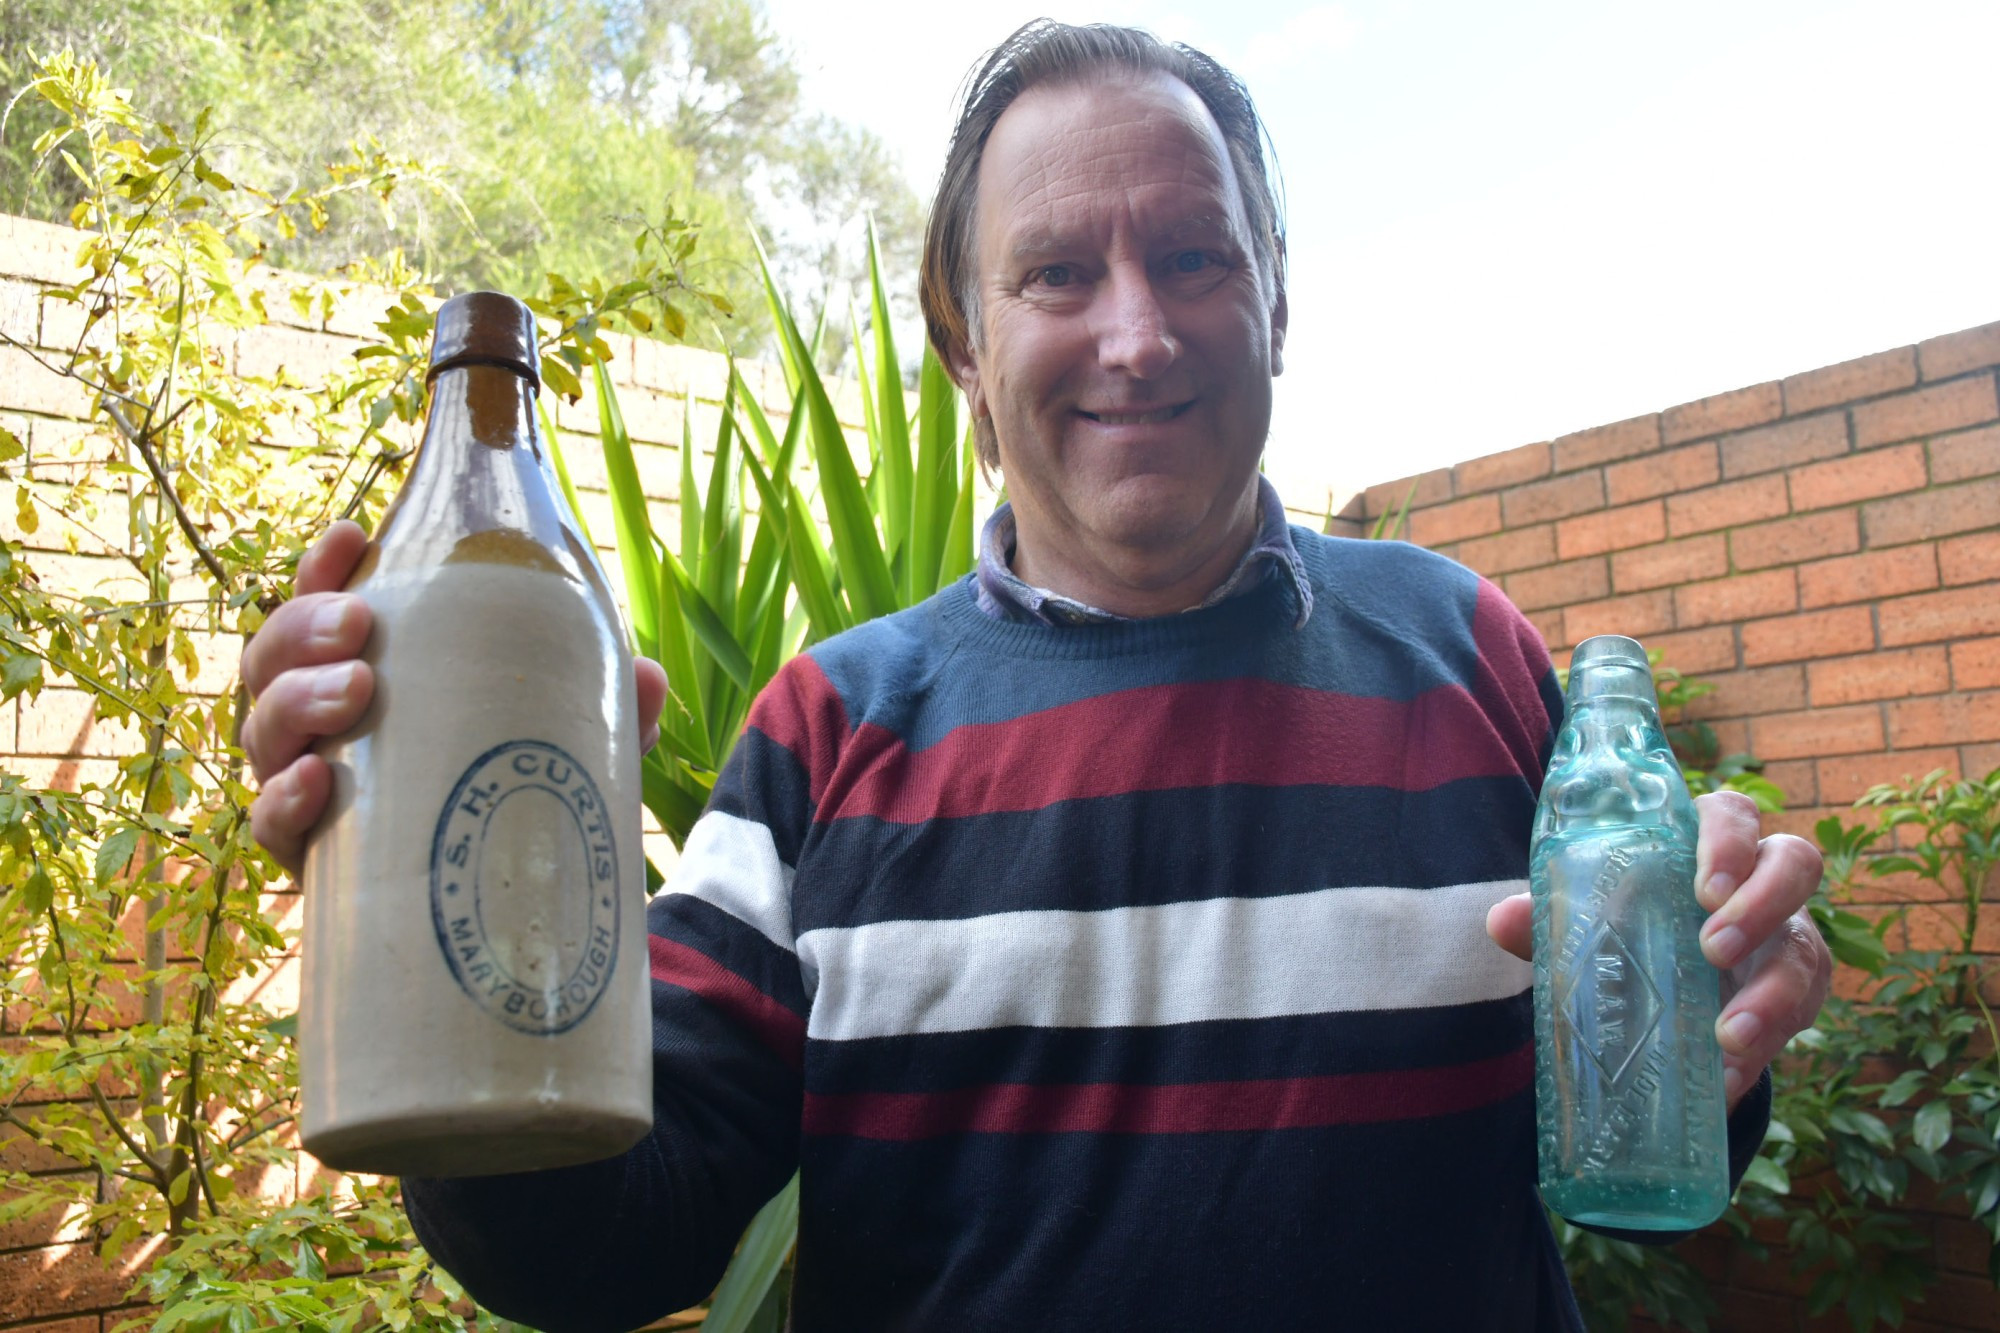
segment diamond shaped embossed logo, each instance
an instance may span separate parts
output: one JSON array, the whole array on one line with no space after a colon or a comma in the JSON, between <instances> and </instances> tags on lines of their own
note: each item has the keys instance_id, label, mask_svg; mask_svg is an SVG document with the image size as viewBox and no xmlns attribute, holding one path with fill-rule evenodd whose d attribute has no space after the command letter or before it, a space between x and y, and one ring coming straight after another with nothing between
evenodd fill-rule
<instances>
[{"instance_id":1,"label":"diamond shaped embossed logo","mask_svg":"<svg viewBox=\"0 0 2000 1333\"><path fill-rule=\"evenodd\" d=\"M1582 964L1570 973L1568 988L1557 1009L1580 1045L1612 1084L1617 1084L1648 1044L1664 1015L1664 1000L1623 939L1608 925L1600 925L1587 949L1581 952Z\"/></svg>"}]
</instances>

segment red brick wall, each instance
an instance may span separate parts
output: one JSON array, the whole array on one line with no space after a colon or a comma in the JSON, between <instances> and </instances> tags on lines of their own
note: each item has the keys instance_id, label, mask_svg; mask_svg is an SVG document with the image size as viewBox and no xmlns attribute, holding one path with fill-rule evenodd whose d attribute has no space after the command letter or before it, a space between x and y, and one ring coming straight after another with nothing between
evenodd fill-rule
<instances>
[{"instance_id":1,"label":"red brick wall","mask_svg":"<svg viewBox=\"0 0 2000 1333\"><path fill-rule=\"evenodd\" d=\"M1560 662L1578 640L1603 631L1629 634L1664 652L1666 663L1718 686L1692 710L1716 729L1725 750L1758 754L1791 803L1770 825L1807 835L1826 812L1843 812L1869 785L1942 768L1982 776L2000 764L2000 324L1991 324L1369 488L1332 519L1334 530L1358 534L1413 493L1407 537L1456 558L1498 582L1541 630ZM1785 1255L1756 1265L1706 1237L1688 1248L1717 1285L1727 1333L1847 1328L1840 1315L1807 1320ZM2000 1330L2000 1298L1985 1275L1985 1246L1969 1222L1929 1210L1914 1215L1932 1234L1940 1278L1905 1330ZM1938 948L1962 910L1944 904L1909 917L1907 944ZM1864 889L1860 901L1883 911L1912 896L1912 885L1891 883ZM1979 947L2000 955L2000 916L1981 920ZM1836 983L1851 994L1861 978L1850 973Z\"/></svg>"}]
</instances>

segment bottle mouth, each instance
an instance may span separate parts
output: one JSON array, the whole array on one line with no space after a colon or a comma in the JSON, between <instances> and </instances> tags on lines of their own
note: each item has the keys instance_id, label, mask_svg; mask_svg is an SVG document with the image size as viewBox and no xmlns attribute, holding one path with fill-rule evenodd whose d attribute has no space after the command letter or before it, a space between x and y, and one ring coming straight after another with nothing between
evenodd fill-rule
<instances>
[{"instance_id":1,"label":"bottle mouth","mask_svg":"<svg viewBox=\"0 0 2000 1333\"><path fill-rule=\"evenodd\" d=\"M454 297L440 306L436 314L431 358L427 380L445 370L468 365L487 365L507 369L524 377L539 391L539 364L536 319L523 303L503 293L480 290Z\"/></svg>"},{"instance_id":2,"label":"bottle mouth","mask_svg":"<svg viewBox=\"0 0 2000 1333\"><path fill-rule=\"evenodd\" d=\"M1625 698L1653 702L1657 697L1646 652L1638 641L1622 635L1599 635L1586 639L1575 648L1571 662L1568 695L1572 704L1587 700L1605 698Z\"/></svg>"}]
</instances>

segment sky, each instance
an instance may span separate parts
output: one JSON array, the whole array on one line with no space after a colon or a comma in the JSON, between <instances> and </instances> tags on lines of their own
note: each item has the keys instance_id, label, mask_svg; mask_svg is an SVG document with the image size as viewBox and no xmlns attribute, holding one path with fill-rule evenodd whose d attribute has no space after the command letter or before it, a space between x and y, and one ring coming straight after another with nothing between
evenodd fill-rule
<instances>
[{"instance_id":1,"label":"sky","mask_svg":"<svg viewBox=\"0 0 2000 1333\"><path fill-rule=\"evenodd\" d=\"M1669 6L1618 0L1258 0L942 5L933 0L766 0L775 30L793 47L811 105L876 131L900 156L920 199L931 196L964 75L1019 23L1035 17L1131 23L1204 49L1245 78L1276 146L1288 211L1290 326L1266 466L1294 508L1383 481L2000 319L2000 171L1994 166L1991 52L2000 49L2000 2L1981 0L1683 0Z\"/></svg>"}]
</instances>

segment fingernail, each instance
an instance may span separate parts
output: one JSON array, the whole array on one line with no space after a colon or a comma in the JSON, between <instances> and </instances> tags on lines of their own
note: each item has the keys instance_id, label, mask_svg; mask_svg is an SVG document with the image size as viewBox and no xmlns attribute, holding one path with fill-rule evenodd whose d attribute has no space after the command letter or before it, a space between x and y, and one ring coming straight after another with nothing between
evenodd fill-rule
<instances>
[{"instance_id":1,"label":"fingernail","mask_svg":"<svg viewBox=\"0 0 2000 1333\"><path fill-rule=\"evenodd\" d=\"M1732 896L1738 886L1738 882L1730 875L1725 872L1714 872L1706 880L1706 896L1717 909Z\"/></svg>"},{"instance_id":2,"label":"fingernail","mask_svg":"<svg viewBox=\"0 0 2000 1333\"><path fill-rule=\"evenodd\" d=\"M1723 1020L1720 1031L1720 1040L1724 1046L1739 1054L1747 1053L1763 1026L1761 1020L1753 1012L1741 1011Z\"/></svg>"},{"instance_id":3,"label":"fingernail","mask_svg":"<svg viewBox=\"0 0 2000 1333\"><path fill-rule=\"evenodd\" d=\"M337 641L350 609L350 599L344 596L326 598L314 611L310 625L312 636L323 641Z\"/></svg>"},{"instance_id":4,"label":"fingernail","mask_svg":"<svg viewBox=\"0 0 2000 1333\"><path fill-rule=\"evenodd\" d=\"M345 699L358 665L352 661L322 668L315 676L312 692L315 699L322 701L339 701Z\"/></svg>"},{"instance_id":5,"label":"fingernail","mask_svg":"<svg viewBox=\"0 0 2000 1333\"><path fill-rule=\"evenodd\" d=\"M1732 1066L1725 1066L1723 1079L1724 1085L1725 1099L1733 1099L1743 1087L1744 1077L1741 1071Z\"/></svg>"},{"instance_id":6,"label":"fingernail","mask_svg":"<svg viewBox=\"0 0 2000 1333\"><path fill-rule=\"evenodd\" d=\"M1744 936L1736 926L1728 925L1715 930L1704 942L1704 950L1712 964L1718 967L1728 967L1737 962L1744 949Z\"/></svg>"}]
</instances>

